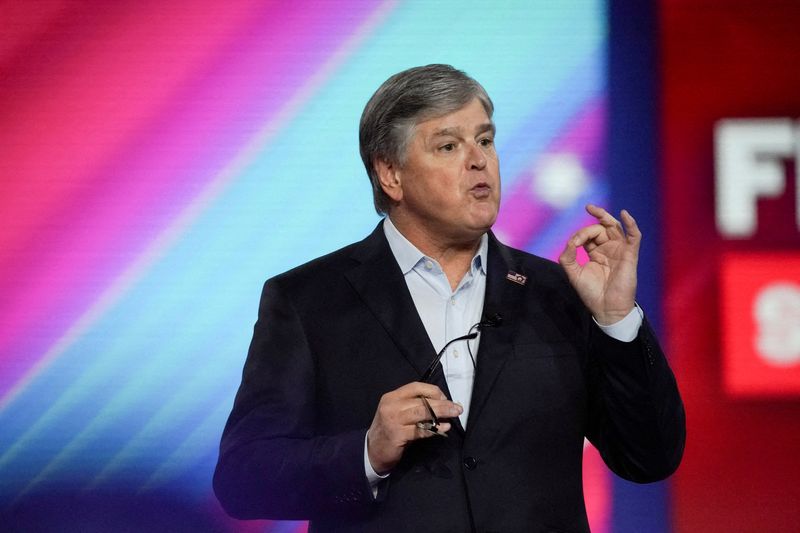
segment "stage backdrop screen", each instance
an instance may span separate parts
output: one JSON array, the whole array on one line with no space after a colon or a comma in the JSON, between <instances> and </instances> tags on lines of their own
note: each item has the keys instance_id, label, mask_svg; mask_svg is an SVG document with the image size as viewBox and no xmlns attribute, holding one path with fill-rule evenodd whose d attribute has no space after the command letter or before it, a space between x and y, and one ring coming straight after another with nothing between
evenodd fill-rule
<instances>
[{"instance_id":1,"label":"stage backdrop screen","mask_svg":"<svg viewBox=\"0 0 800 533\"><path fill-rule=\"evenodd\" d=\"M5 3L0 41L0 483L1 519L23 530L293 531L305 529L305 523L239 522L225 518L210 489L220 436L240 379L264 280L363 237L379 222L372 206L371 191L358 151L357 126L365 102L384 79L403 68L430 63L451 63L482 82L495 102L504 202L495 231L502 241L549 258L556 257L570 233L588 222L582 205L608 201L605 172L607 23L602 0L488 2L307 1L291 2L182 0L166 2L83 2L55 1ZM612 507L611 477L590 448L585 457L587 503L594 532L608 531Z\"/></svg>"}]
</instances>

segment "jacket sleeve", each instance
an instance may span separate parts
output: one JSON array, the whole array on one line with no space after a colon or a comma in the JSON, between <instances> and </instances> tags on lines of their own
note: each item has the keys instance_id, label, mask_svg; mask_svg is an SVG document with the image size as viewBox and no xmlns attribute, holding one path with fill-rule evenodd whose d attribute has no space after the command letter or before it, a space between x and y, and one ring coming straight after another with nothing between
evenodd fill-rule
<instances>
[{"instance_id":1,"label":"jacket sleeve","mask_svg":"<svg viewBox=\"0 0 800 533\"><path fill-rule=\"evenodd\" d=\"M213 481L215 494L228 514L239 519L312 519L316 516L352 515L367 508L373 499L364 471L363 450L366 427L335 435L319 435L316 431L315 355L310 348L300 315L277 279L265 283L253 336L243 373L242 381L222 437L219 457Z\"/></svg>"},{"instance_id":2,"label":"jacket sleeve","mask_svg":"<svg viewBox=\"0 0 800 533\"><path fill-rule=\"evenodd\" d=\"M654 334L645 319L636 338L631 342L621 342L605 334L596 326L591 326L589 356L590 410L588 438L596 446L607 465L617 474L628 480L641 483L652 482L666 478L676 470L682 458L686 435L684 409L674 376Z\"/></svg>"}]
</instances>

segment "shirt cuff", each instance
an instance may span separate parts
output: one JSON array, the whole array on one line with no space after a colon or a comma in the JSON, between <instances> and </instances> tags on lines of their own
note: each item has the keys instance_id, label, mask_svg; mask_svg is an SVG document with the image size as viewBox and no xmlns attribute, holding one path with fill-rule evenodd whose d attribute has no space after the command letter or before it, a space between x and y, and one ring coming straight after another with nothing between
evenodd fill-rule
<instances>
[{"instance_id":1,"label":"shirt cuff","mask_svg":"<svg viewBox=\"0 0 800 533\"><path fill-rule=\"evenodd\" d=\"M643 312L639 306L635 303L635 307L621 320L611 325L601 325L593 318L598 327L607 335L619 341L626 342L631 342L637 337L639 329L643 321Z\"/></svg>"},{"instance_id":2,"label":"shirt cuff","mask_svg":"<svg viewBox=\"0 0 800 533\"><path fill-rule=\"evenodd\" d=\"M381 475L376 472L369 461L367 445L368 447L368 432L366 433L364 443L364 468L366 476L372 490L373 497L377 497L378 489L378 484L384 479L388 478L390 474Z\"/></svg>"}]
</instances>

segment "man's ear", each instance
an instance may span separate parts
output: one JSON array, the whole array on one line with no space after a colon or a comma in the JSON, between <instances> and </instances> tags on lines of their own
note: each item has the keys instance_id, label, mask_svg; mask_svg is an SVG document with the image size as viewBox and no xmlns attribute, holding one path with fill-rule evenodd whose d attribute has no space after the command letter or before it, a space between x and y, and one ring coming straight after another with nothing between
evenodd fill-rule
<instances>
[{"instance_id":1,"label":"man's ear","mask_svg":"<svg viewBox=\"0 0 800 533\"><path fill-rule=\"evenodd\" d=\"M401 174L397 165L381 159L376 159L374 163L374 167L378 175L379 181L384 192L395 202L399 202L403 196Z\"/></svg>"}]
</instances>

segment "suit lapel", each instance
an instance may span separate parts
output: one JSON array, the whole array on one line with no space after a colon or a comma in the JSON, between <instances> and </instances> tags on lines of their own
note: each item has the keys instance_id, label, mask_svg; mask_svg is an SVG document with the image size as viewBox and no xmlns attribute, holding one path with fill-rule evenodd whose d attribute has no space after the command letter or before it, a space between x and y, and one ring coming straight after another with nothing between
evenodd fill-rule
<instances>
[{"instance_id":1,"label":"suit lapel","mask_svg":"<svg viewBox=\"0 0 800 533\"><path fill-rule=\"evenodd\" d=\"M381 223L374 232L354 249L353 257L359 263L345 274L348 280L420 378L436 354L414 304L401 271L386 240ZM502 325L483 329L480 344L467 429L473 428L489 396L499 373L512 353L526 292L522 284L508 279L510 273L529 276L513 259L506 248L490 232L486 290L484 302L484 317L500 314L503 318ZM452 397L441 372L436 372L436 383L450 399ZM464 431L456 418L453 423L458 430ZM534 283L531 278L525 283Z\"/></svg>"},{"instance_id":2,"label":"suit lapel","mask_svg":"<svg viewBox=\"0 0 800 533\"><path fill-rule=\"evenodd\" d=\"M414 369L420 378L435 357L436 353L417 311L400 268L392 253L384 234L382 223L378 223L376 230L355 248L353 257L360 263L345 274L350 283L383 327L401 353ZM451 396L441 372L436 372L438 378L434 381L450 399Z\"/></svg>"},{"instance_id":3,"label":"suit lapel","mask_svg":"<svg viewBox=\"0 0 800 533\"><path fill-rule=\"evenodd\" d=\"M520 283L520 277L516 282L508 279L509 274L527 275L514 262L506 247L497 241L490 232L486 289L484 304L484 317L490 317L498 313L503 318L500 326L482 329L470 410L468 417L468 430L472 430L502 368L513 351L513 343L519 323L519 319L523 309L523 298L527 291L522 286L529 281Z\"/></svg>"}]
</instances>

